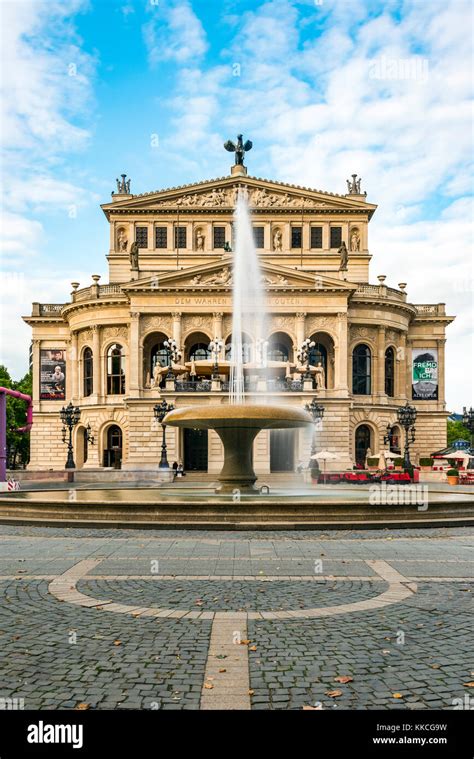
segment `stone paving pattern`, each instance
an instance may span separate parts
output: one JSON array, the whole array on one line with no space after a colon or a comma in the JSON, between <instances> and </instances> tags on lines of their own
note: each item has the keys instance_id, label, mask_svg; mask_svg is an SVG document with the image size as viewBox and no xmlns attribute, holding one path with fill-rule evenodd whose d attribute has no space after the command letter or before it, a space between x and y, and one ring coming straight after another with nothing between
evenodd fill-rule
<instances>
[{"instance_id":1,"label":"stone paving pattern","mask_svg":"<svg viewBox=\"0 0 474 759\"><path fill-rule=\"evenodd\" d=\"M321 703L323 709L453 709L453 700L473 693L464 683L474 680L472 646L474 539L471 528L347 531L231 532L67 529L0 525L0 697L25 698L25 708L75 708L80 702L99 709L183 709L216 708L208 704L226 702L226 677L232 675L236 693L254 709L299 709ZM48 582L86 558L100 561L76 587L85 594L126 604L205 610L290 609L332 606L373 598L388 586L365 561L383 560L403 575L409 585L417 577L417 589L407 598L386 607L314 619L247 621L238 620L220 629L221 621L138 617L63 603L48 592ZM241 644L233 658L232 647L224 642L225 658L212 658L209 649L212 633L217 643L234 628L251 642ZM313 573L316 560L322 560L323 577L313 581L298 578ZM151 562L157 560L164 579L150 576ZM352 676L353 682L338 684L335 676ZM325 693L341 689L342 695L333 699ZM241 685L249 679L248 699ZM209 579L185 579L201 575Z\"/></svg>"}]
</instances>

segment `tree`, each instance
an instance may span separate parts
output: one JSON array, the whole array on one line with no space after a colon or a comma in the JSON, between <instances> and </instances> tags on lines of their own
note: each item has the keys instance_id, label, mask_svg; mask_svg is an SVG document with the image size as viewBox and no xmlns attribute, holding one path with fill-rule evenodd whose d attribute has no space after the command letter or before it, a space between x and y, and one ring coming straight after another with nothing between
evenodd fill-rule
<instances>
[{"instance_id":1,"label":"tree","mask_svg":"<svg viewBox=\"0 0 474 759\"><path fill-rule=\"evenodd\" d=\"M470 434L469 430L465 427L461 421L454 421L447 419L447 443L449 447L453 442L458 439L462 439L470 441Z\"/></svg>"},{"instance_id":2,"label":"tree","mask_svg":"<svg viewBox=\"0 0 474 759\"><path fill-rule=\"evenodd\" d=\"M7 410L7 447L8 463L11 468L15 468L20 464L25 465L29 462L30 435L27 433L17 433L15 430L25 425L26 415L26 407L25 402L18 399L7 396L7 400L6 404ZM21 380L17 381L12 380L11 376L6 366L0 365L0 386L16 390L31 396L32 394L32 378L31 373L27 373Z\"/></svg>"}]
</instances>

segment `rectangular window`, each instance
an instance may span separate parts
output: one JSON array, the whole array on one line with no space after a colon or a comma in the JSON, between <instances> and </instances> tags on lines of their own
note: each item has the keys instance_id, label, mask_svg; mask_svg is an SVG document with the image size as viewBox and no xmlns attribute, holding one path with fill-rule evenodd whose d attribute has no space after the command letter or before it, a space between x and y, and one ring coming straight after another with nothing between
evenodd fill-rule
<instances>
[{"instance_id":1,"label":"rectangular window","mask_svg":"<svg viewBox=\"0 0 474 759\"><path fill-rule=\"evenodd\" d=\"M213 229L213 249L219 248L223 248L226 241L226 231L225 227L219 226L215 226Z\"/></svg>"},{"instance_id":2,"label":"rectangular window","mask_svg":"<svg viewBox=\"0 0 474 759\"><path fill-rule=\"evenodd\" d=\"M302 242L302 228L293 226L291 229L291 248L301 248Z\"/></svg>"},{"instance_id":3,"label":"rectangular window","mask_svg":"<svg viewBox=\"0 0 474 759\"><path fill-rule=\"evenodd\" d=\"M167 249L167 227L155 227L155 247L161 249Z\"/></svg>"},{"instance_id":4,"label":"rectangular window","mask_svg":"<svg viewBox=\"0 0 474 759\"><path fill-rule=\"evenodd\" d=\"M139 248L148 248L148 227L135 227L135 240Z\"/></svg>"},{"instance_id":5,"label":"rectangular window","mask_svg":"<svg viewBox=\"0 0 474 759\"><path fill-rule=\"evenodd\" d=\"M253 227L254 244L257 249L264 249L264 227L259 226L257 227Z\"/></svg>"},{"instance_id":6,"label":"rectangular window","mask_svg":"<svg viewBox=\"0 0 474 759\"><path fill-rule=\"evenodd\" d=\"M322 242L322 227L316 226L311 226L311 249L320 249L323 247Z\"/></svg>"},{"instance_id":7,"label":"rectangular window","mask_svg":"<svg viewBox=\"0 0 474 759\"><path fill-rule=\"evenodd\" d=\"M175 248L179 248L181 249L187 247L186 242L187 237L186 234L186 227L180 227L175 227L174 236Z\"/></svg>"},{"instance_id":8,"label":"rectangular window","mask_svg":"<svg viewBox=\"0 0 474 759\"><path fill-rule=\"evenodd\" d=\"M330 227L330 247L331 249L340 247L342 243L342 227Z\"/></svg>"}]
</instances>

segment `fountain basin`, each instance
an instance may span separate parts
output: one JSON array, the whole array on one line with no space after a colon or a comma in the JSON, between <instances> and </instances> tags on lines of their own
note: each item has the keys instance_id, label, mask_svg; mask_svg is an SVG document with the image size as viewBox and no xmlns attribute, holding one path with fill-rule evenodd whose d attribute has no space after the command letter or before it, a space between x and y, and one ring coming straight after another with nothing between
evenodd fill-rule
<instances>
[{"instance_id":1,"label":"fountain basin","mask_svg":"<svg viewBox=\"0 0 474 759\"><path fill-rule=\"evenodd\" d=\"M221 404L196 407L185 407L176 409L168 413L163 421L164 424L178 427L198 429L214 429L219 436L224 446L224 465L218 478L220 485L219 492L255 492L254 484L257 478L253 468L252 455L252 445L257 434L264 429L283 429L304 427L313 423L310 414L303 409L286 406L247 404L225 405Z\"/></svg>"}]
</instances>

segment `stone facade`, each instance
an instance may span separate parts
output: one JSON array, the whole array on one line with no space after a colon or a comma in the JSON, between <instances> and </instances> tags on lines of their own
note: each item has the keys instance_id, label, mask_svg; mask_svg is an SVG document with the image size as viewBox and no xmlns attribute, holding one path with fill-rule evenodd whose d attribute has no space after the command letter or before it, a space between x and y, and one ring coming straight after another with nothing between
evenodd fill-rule
<instances>
[{"instance_id":1,"label":"stone facade","mask_svg":"<svg viewBox=\"0 0 474 759\"><path fill-rule=\"evenodd\" d=\"M110 227L109 284L99 284L98 276L84 289L74 282L70 300L61 304L33 304L32 314L24 319L33 329L34 412L30 468L41 470L62 466L65 454L59 417L61 400L40 400L40 350L66 350L66 399L81 408L81 421L74 433L76 465L90 468L110 466L117 456L123 468L155 470L159 461L162 431L153 418L153 405L162 398L176 406L227 402L228 355L223 347L219 359L219 380L213 379L212 361L205 352L210 341L218 337L227 345L231 340L232 270L233 212L238 191L246 194L252 214L267 300L270 355L281 365L266 384L250 376L249 398L305 406L315 395L326 409L317 437L317 448L334 452L338 457L332 467L350 467L367 446L374 455L383 449L388 425L392 426L392 448L400 447L400 432L396 424L396 408L412 398L411 359L413 349L437 350L439 369L438 399L413 402L418 411L415 455L427 455L447 442L444 373L445 327L454 319L445 314L444 304L410 304L402 282L397 288L387 287L382 276L377 285L369 284L368 224L376 208L361 194L339 195L246 176L243 166L229 176L196 184L137 195L118 193L102 208ZM302 431L282 437L264 430L256 439L253 459L258 473L290 468L310 457L311 435ZM206 440L177 429L166 429L169 461L184 460L185 465L217 474L222 462L222 445L212 431ZM313 340L325 370L324 387L317 390L313 380L303 382L295 355L305 338ZM153 365L164 361L162 343L174 337L183 354L176 378L153 385ZM353 357L358 346L367 346L367 382L363 393L355 393ZM112 379L112 346L119 346L119 378ZM339 250L342 240L348 248L347 268L342 264ZM96 444L85 446L84 433L89 423ZM387 372L394 378L387 386Z\"/></svg>"}]
</instances>

